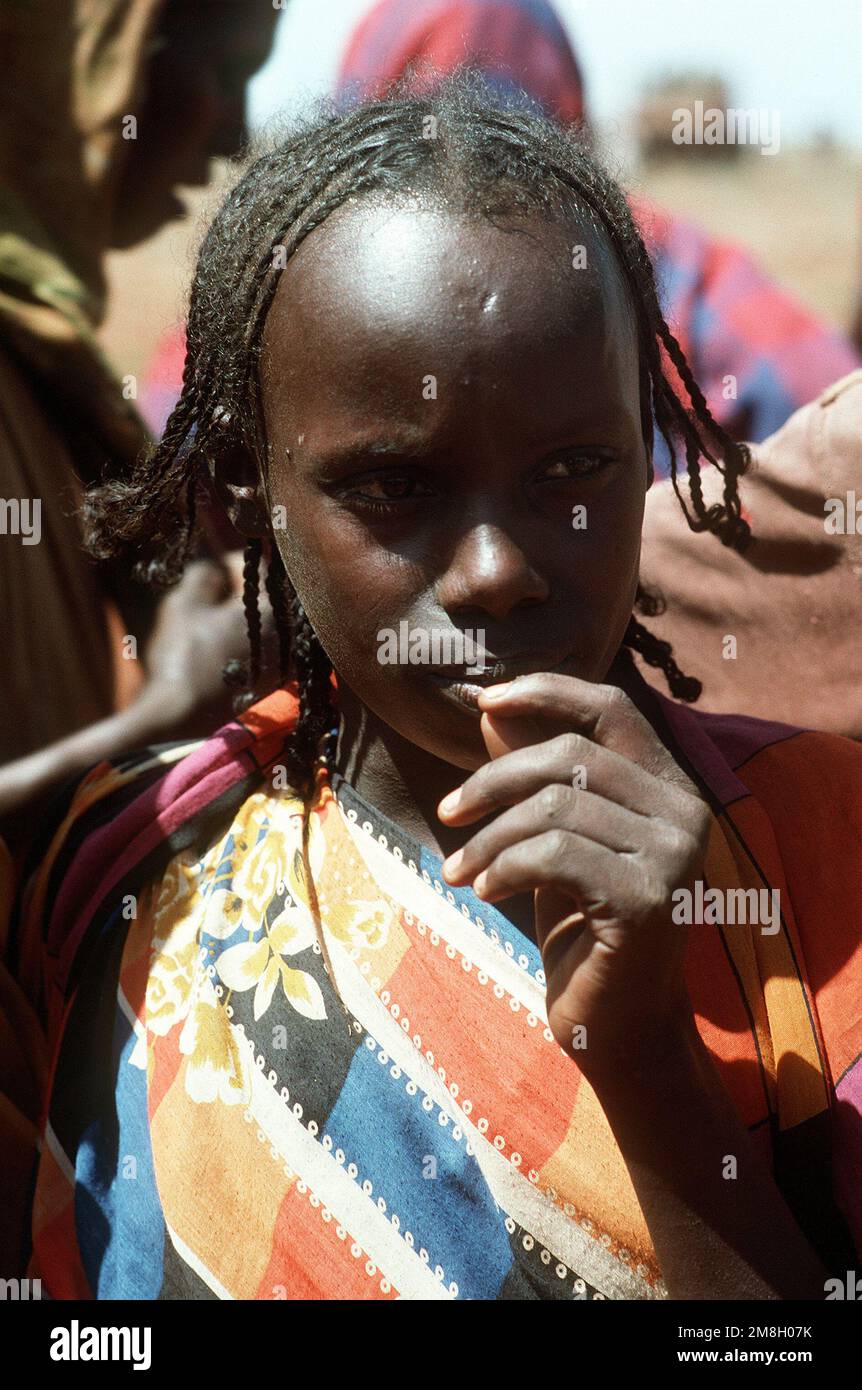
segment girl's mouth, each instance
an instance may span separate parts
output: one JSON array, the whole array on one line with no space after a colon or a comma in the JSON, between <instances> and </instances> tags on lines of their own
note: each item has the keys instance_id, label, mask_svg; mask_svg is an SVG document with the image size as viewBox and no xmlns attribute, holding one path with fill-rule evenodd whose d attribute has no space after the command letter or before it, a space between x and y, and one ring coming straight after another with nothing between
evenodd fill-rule
<instances>
[{"instance_id":1,"label":"girl's mouth","mask_svg":"<svg viewBox=\"0 0 862 1390\"><path fill-rule=\"evenodd\" d=\"M465 679L459 680L432 672L431 676L446 697L477 715L480 713L478 702L480 693L484 687Z\"/></svg>"},{"instance_id":2,"label":"girl's mouth","mask_svg":"<svg viewBox=\"0 0 862 1390\"><path fill-rule=\"evenodd\" d=\"M518 675L563 670L570 660L570 654L561 659L554 654L547 656L540 654L534 657L523 657L490 663L480 672L473 673L464 669L430 671L429 675L445 695L461 707L479 715L479 696L484 688L513 679Z\"/></svg>"}]
</instances>

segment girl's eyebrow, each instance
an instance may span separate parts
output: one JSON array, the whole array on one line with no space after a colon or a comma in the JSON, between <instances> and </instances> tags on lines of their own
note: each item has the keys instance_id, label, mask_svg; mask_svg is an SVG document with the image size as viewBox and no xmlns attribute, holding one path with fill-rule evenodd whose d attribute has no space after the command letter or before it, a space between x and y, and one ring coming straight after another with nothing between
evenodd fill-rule
<instances>
[{"instance_id":1,"label":"girl's eyebrow","mask_svg":"<svg viewBox=\"0 0 862 1390\"><path fill-rule=\"evenodd\" d=\"M353 442L341 448L337 447L314 453L309 457L309 467L319 474L335 475L378 459L382 461L408 464L429 462L435 457L436 451L429 442L422 443L405 441L399 442L378 439L364 442Z\"/></svg>"}]
</instances>

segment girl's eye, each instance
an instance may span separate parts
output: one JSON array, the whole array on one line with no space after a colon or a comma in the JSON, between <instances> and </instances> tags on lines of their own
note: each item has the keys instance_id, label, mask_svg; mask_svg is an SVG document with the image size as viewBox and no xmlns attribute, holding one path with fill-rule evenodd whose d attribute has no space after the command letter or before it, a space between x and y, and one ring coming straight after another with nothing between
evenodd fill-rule
<instances>
[{"instance_id":1,"label":"girl's eye","mask_svg":"<svg viewBox=\"0 0 862 1390\"><path fill-rule=\"evenodd\" d=\"M346 499L353 504L370 511L391 512L397 509L399 503L415 501L418 497L433 495L433 490L410 474L391 474L365 479L360 487L344 494Z\"/></svg>"},{"instance_id":2,"label":"girl's eye","mask_svg":"<svg viewBox=\"0 0 862 1390\"><path fill-rule=\"evenodd\" d=\"M602 454L586 455L570 454L555 460L546 467L542 481L551 481L587 478L599 473L614 460L610 457Z\"/></svg>"}]
</instances>

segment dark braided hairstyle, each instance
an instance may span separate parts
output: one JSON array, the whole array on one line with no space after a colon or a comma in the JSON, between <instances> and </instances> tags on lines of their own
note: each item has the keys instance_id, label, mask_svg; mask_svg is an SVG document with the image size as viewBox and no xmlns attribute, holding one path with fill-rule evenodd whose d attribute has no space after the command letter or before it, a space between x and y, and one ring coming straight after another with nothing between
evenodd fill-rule
<instances>
[{"instance_id":1,"label":"dark braided hairstyle","mask_svg":"<svg viewBox=\"0 0 862 1390\"><path fill-rule=\"evenodd\" d=\"M266 449L258 382L262 329L283 267L309 234L345 203L369 195L423 198L482 218L523 211L589 223L612 250L633 306L639 345L641 411L646 444L653 448L653 417L669 449L673 486L691 529L715 533L723 543L742 549L750 533L741 514L737 483L750 462L747 448L731 439L713 418L682 351L661 314L651 262L622 192L582 139L529 110L504 108L475 78L457 75L426 99L394 92L389 98L340 114L329 110L251 163L218 212L203 243L191 292L182 391L159 444L138 462L130 476L107 482L89 494L85 506L89 548L99 558L127 557L139 577L161 588L177 581L193 546L197 503L208 490L213 462L238 451L265 472ZM261 672L261 621L258 603L260 562L267 553L266 586L278 633L282 679L298 681L301 714L284 752L293 782L302 789L310 788L320 738L335 723L330 664L286 573L275 544L269 539L248 542L243 589L252 650L246 680L251 700ZM696 700L701 684L680 672L669 649L633 616L622 645L664 671L673 696ZM714 463L724 480L722 501L706 507L700 479L701 459ZM635 606L640 613L657 612L656 600L639 588ZM686 461L689 500L681 492L677 456L681 445Z\"/></svg>"}]
</instances>

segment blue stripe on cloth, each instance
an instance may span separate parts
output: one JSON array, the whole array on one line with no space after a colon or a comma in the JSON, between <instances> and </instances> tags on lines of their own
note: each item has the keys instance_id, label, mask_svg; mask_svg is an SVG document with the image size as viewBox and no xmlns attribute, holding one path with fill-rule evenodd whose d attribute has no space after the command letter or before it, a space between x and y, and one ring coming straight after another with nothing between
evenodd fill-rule
<instances>
[{"instance_id":1,"label":"blue stripe on cloth","mask_svg":"<svg viewBox=\"0 0 862 1390\"><path fill-rule=\"evenodd\" d=\"M79 1248L90 1286L96 1299L157 1300L161 1288L164 1252L164 1219L156 1187L148 1119L146 1071L128 1064L136 1039L128 1020L118 1006L115 1015L116 1111L91 1123L83 1134L76 1156L75 1212Z\"/></svg>"},{"instance_id":2,"label":"blue stripe on cloth","mask_svg":"<svg viewBox=\"0 0 862 1390\"><path fill-rule=\"evenodd\" d=\"M520 963L525 970L534 976L542 967L542 958L537 944L528 938L493 905L477 897L470 887L453 888L441 878L442 859L427 848L421 847L419 863L420 872L427 872L432 884L439 893L460 910L467 908L472 919L480 918L488 933L496 931L501 940L506 954Z\"/></svg>"},{"instance_id":3,"label":"blue stripe on cloth","mask_svg":"<svg viewBox=\"0 0 862 1390\"><path fill-rule=\"evenodd\" d=\"M357 1168L357 1185L368 1179L374 1186L369 1202L384 1198L387 1216L398 1215L401 1233L411 1232L415 1250L427 1249L430 1269L442 1266L446 1288L455 1281L460 1299L494 1300L514 1260L501 1211L487 1186L474 1156L467 1155L465 1135L456 1140L451 1121L441 1126L438 1107L417 1086L416 1095L407 1093L408 1076L391 1076L392 1062L377 1043L367 1035L355 1056L338 1099L326 1122L326 1132Z\"/></svg>"}]
</instances>

